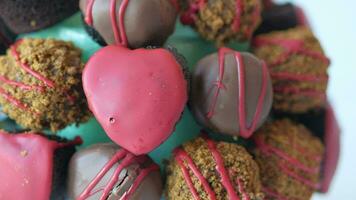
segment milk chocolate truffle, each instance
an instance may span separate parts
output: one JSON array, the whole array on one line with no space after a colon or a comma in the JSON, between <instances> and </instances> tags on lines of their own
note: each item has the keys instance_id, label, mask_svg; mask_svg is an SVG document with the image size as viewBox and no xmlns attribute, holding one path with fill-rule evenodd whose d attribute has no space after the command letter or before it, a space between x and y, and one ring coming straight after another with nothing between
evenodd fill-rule
<instances>
[{"instance_id":1,"label":"milk chocolate truffle","mask_svg":"<svg viewBox=\"0 0 356 200\"><path fill-rule=\"evenodd\" d=\"M302 125L298 124L286 119L275 121L264 126L254 135L254 139L256 146L254 150L255 159L259 166L261 174L261 178L264 192L268 199L272 200L285 199L310 199L314 191L320 188L319 180L320 176L320 170L324 148L319 138L313 136L309 130Z\"/></svg>"},{"instance_id":2,"label":"milk chocolate truffle","mask_svg":"<svg viewBox=\"0 0 356 200\"><path fill-rule=\"evenodd\" d=\"M12 31L18 34L23 33L36 31L52 25L70 16L75 13L78 9L78 0L0 0L0 16L9 27Z\"/></svg>"},{"instance_id":3,"label":"milk chocolate truffle","mask_svg":"<svg viewBox=\"0 0 356 200\"><path fill-rule=\"evenodd\" d=\"M1 18L0 19L0 54L1 54L5 53L7 48L13 43L16 37L16 35L12 32L10 31Z\"/></svg>"},{"instance_id":4,"label":"milk chocolate truffle","mask_svg":"<svg viewBox=\"0 0 356 200\"><path fill-rule=\"evenodd\" d=\"M96 144L88 148L77 152L71 159L69 168L68 185L68 191L70 199L83 200L95 200L99 199L116 200L126 199L127 200L139 200L143 199L156 200L160 200L162 193L162 184L158 165L154 164L152 160L145 155L137 157L114 144L109 143Z\"/></svg>"},{"instance_id":5,"label":"milk chocolate truffle","mask_svg":"<svg viewBox=\"0 0 356 200\"><path fill-rule=\"evenodd\" d=\"M250 154L241 146L235 144L223 142L216 142L204 136L186 143L181 147L177 148L174 152L174 156L168 165L167 174L167 183L166 187L167 193L166 195L168 200L193 200L197 199L206 200L214 199L218 200L233 199L239 199L262 200L264 196L261 190L260 176L258 167Z\"/></svg>"},{"instance_id":6,"label":"milk chocolate truffle","mask_svg":"<svg viewBox=\"0 0 356 200\"><path fill-rule=\"evenodd\" d=\"M326 101L326 92L328 80L327 70L329 65L329 60L324 54L319 42L308 27L298 27L284 31L278 31L260 35L254 39L254 53L260 58L266 61L270 71L273 83L274 97L273 108L277 111L281 112L302 113L312 109L320 108L324 106Z\"/></svg>"},{"instance_id":7,"label":"milk chocolate truffle","mask_svg":"<svg viewBox=\"0 0 356 200\"><path fill-rule=\"evenodd\" d=\"M299 26L308 26L308 22L304 13L302 9L290 3L285 3L287 4L273 4L262 11L262 22L256 31L255 34L259 34L266 33L273 31L284 30L292 28Z\"/></svg>"},{"instance_id":8,"label":"milk chocolate truffle","mask_svg":"<svg viewBox=\"0 0 356 200\"><path fill-rule=\"evenodd\" d=\"M81 62L81 52L69 42L49 39L25 39L17 41L7 52L7 55L0 57L0 103L2 107L2 111L19 124L25 128L36 130L50 129L52 131L56 131L70 124L83 122L88 118L89 112L82 87L81 76L84 65Z\"/></svg>"},{"instance_id":9,"label":"milk chocolate truffle","mask_svg":"<svg viewBox=\"0 0 356 200\"><path fill-rule=\"evenodd\" d=\"M183 24L190 25L204 38L210 41L214 41L217 46L222 46L230 41L235 40L242 42L250 39L253 33L261 21L261 0L208 0L210 1L202 0L180 0L181 17L181 21Z\"/></svg>"},{"instance_id":10,"label":"milk chocolate truffle","mask_svg":"<svg viewBox=\"0 0 356 200\"><path fill-rule=\"evenodd\" d=\"M202 59L197 65L193 76L190 103L190 107L197 120L199 123L215 132L247 138L266 120L272 105L272 86L268 70L264 62L258 59L250 53L240 52L225 48L221 48L218 53L211 54Z\"/></svg>"},{"instance_id":11,"label":"milk chocolate truffle","mask_svg":"<svg viewBox=\"0 0 356 200\"><path fill-rule=\"evenodd\" d=\"M45 136L40 133L18 133L10 134L0 130L0 143L1 147L0 156L0 177L1 181L0 188L0 199L13 200L22 199L51 200L61 200L65 199L66 182L65 178L67 175L67 166L71 156L75 150L75 145L81 144L80 137L72 141L68 141L55 136Z\"/></svg>"},{"instance_id":12,"label":"milk chocolate truffle","mask_svg":"<svg viewBox=\"0 0 356 200\"><path fill-rule=\"evenodd\" d=\"M85 17L85 23L95 30L88 28L89 33L93 33L95 39L103 44L118 44L132 48L137 48L147 46L162 46L166 40L173 32L177 15L177 11L171 1L165 0L84 0L80 0L80 8ZM96 30L99 34L95 33Z\"/></svg>"}]
</instances>

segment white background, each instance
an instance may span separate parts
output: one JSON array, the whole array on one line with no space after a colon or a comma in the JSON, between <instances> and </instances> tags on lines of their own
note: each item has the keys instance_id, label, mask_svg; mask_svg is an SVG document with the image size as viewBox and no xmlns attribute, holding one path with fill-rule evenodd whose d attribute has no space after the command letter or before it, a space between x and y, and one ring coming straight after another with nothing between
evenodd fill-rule
<instances>
[{"instance_id":1,"label":"white background","mask_svg":"<svg viewBox=\"0 0 356 200\"><path fill-rule=\"evenodd\" d=\"M331 102L333 105L342 130L342 143L341 156L336 176L328 194L324 195L316 194L312 200L356 200L356 106L356 0L292 0L291 1L303 8L315 33L320 40L327 54L331 58L332 64L329 73L331 78L328 90ZM286 2L281 0L278 2Z\"/></svg>"}]
</instances>

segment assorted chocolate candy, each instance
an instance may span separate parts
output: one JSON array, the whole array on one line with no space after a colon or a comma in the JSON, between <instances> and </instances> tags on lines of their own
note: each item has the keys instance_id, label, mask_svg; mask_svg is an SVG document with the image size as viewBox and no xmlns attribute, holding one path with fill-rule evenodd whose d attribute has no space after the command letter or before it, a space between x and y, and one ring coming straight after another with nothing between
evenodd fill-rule
<instances>
[{"instance_id":1,"label":"assorted chocolate candy","mask_svg":"<svg viewBox=\"0 0 356 200\"><path fill-rule=\"evenodd\" d=\"M84 0L77 1L20 0L2 0L0 6L0 106L2 114L0 129L9 129L11 133L0 131L0 199L12 200L25 199L48 200L159 200L163 197L168 200L255 200L270 199L296 200L310 199L314 191L327 192L336 170L340 147L340 130L331 105L327 102L328 68L330 62L308 24L307 20L300 7L290 4L277 4L270 0ZM24 37L15 41L16 34L36 31L53 25L76 12L80 8L81 12L64 23L32 34L35 38ZM79 134L85 134L94 145L76 150L76 146L82 144ZM180 37L178 48L163 46L169 37ZM63 139L53 134L71 125L72 133L63 135L74 140ZM92 54L86 65L82 63L82 49ZM227 47L234 42L246 42L246 48ZM177 18L189 28L177 27L178 36L174 34ZM178 52L192 54L185 60ZM91 135L90 131L97 131L101 137ZM104 48L94 44L90 36ZM89 130L100 125L103 129ZM94 120L87 121L93 115L99 123ZM199 123L203 132L197 135L199 128ZM250 43L252 54L247 51ZM202 49L198 53L191 49ZM47 39L54 35L56 39Z\"/></svg>"},{"instance_id":2,"label":"assorted chocolate candy","mask_svg":"<svg viewBox=\"0 0 356 200\"><path fill-rule=\"evenodd\" d=\"M255 130L266 120L271 109L273 96L271 79L266 64L250 53L236 51L226 48L221 48L218 53L211 54L201 60L197 65L193 74L191 95L190 102L191 109L197 120L206 127L218 133L228 134L234 136L250 137Z\"/></svg>"}]
</instances>

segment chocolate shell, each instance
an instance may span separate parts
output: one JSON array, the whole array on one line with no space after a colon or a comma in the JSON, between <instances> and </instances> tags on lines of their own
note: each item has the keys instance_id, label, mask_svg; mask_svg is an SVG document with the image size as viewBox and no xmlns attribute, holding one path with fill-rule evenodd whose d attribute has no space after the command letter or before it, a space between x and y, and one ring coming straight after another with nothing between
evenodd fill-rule
<instances>
[{"instance_id":1,"label":"chocolate shell","mask_svg":"<svg viewBox=\"0 0 356 200\"><path fill-rule=\"evenodd\" d=\"M153 46L159 46L163 45L167 38L173 33L177 16L177 12L174 6L170 1L164 0L145 0L143 1L137 0L80 0L80 7L85 17L85 23L95 29L104 40L106 44L119 44L133 48L137 48L150 45ZM116 7L116 12L114 11L113 7Z\"/></svg>"},{"instance_id":2,"label":"chocolate shell","mask_svg":"<svg viewBox=\"0 0 356 200\"><path fill-rule=\"evenodd\" d=\"M162 184L158 166L151 161L147 156L135 156L132 154L114 144L109 143L97 144L76 153L70 161L68 183L68 192L70 198L80 200L95 200L103 198L110 200L118 200L122 199L133 200L140 200L144 199L159 200L162 194Z\"/></svg>"},{"instance_id":3,"label":"chocolate shell","mask_svg":"<svg viewBox=\"0 0 356 200\"><path fill-rule=\"evenodd\" d=\"M9 200L22 199L51 200L62 200L67 198L65 196L67 169L70 158L75 151L75 146L82 143L81 139L77 138L71 142L56 136L46 136L40 133L31 132L19 133L8 133L4 131L0 131L0 144L2 149L0 153L0 178L2 183L0 186L0 199Z\"/></svg>"},{"instance_id":4,"label":"chocolate shell","mask_svg":"<svg viewBox=\"0 0 356 200\"><path fill-rule=\"evenodd\" d=\"M228 49L222 47L219 52L210 55L202 59L198 64L193 75L191 96L190 101L191 110L199 123L216 132L235 136L239 135L248 138L266 119L272 106L272 89L270 76L264 63L251 54L247 53L242 53Z\"/></svg>"}]
</instances>

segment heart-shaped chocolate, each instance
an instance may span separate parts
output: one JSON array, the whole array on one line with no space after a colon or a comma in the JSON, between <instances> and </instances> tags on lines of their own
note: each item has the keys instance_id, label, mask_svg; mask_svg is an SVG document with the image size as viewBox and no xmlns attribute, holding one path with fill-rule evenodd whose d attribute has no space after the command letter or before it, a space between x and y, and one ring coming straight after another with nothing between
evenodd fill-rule
<instances>
[{"instance_id":1,"label":"heart-shaped chocolate","mask_svg":"<svg viewBox=\"0 0 356 200\"><path fill-rule=\"evenodd\" d=\"M187 85L182 68L174 56L169 50L163 49L142 49L132 50L119 46L107 46L94 54L87 63L83 73L83 86L90 108L105 131L112 140L122 147L137 155L147 153L154 149L170 136L174 129L177 122L180 118L187 100Z\"/></svg>"}]
</instances>

